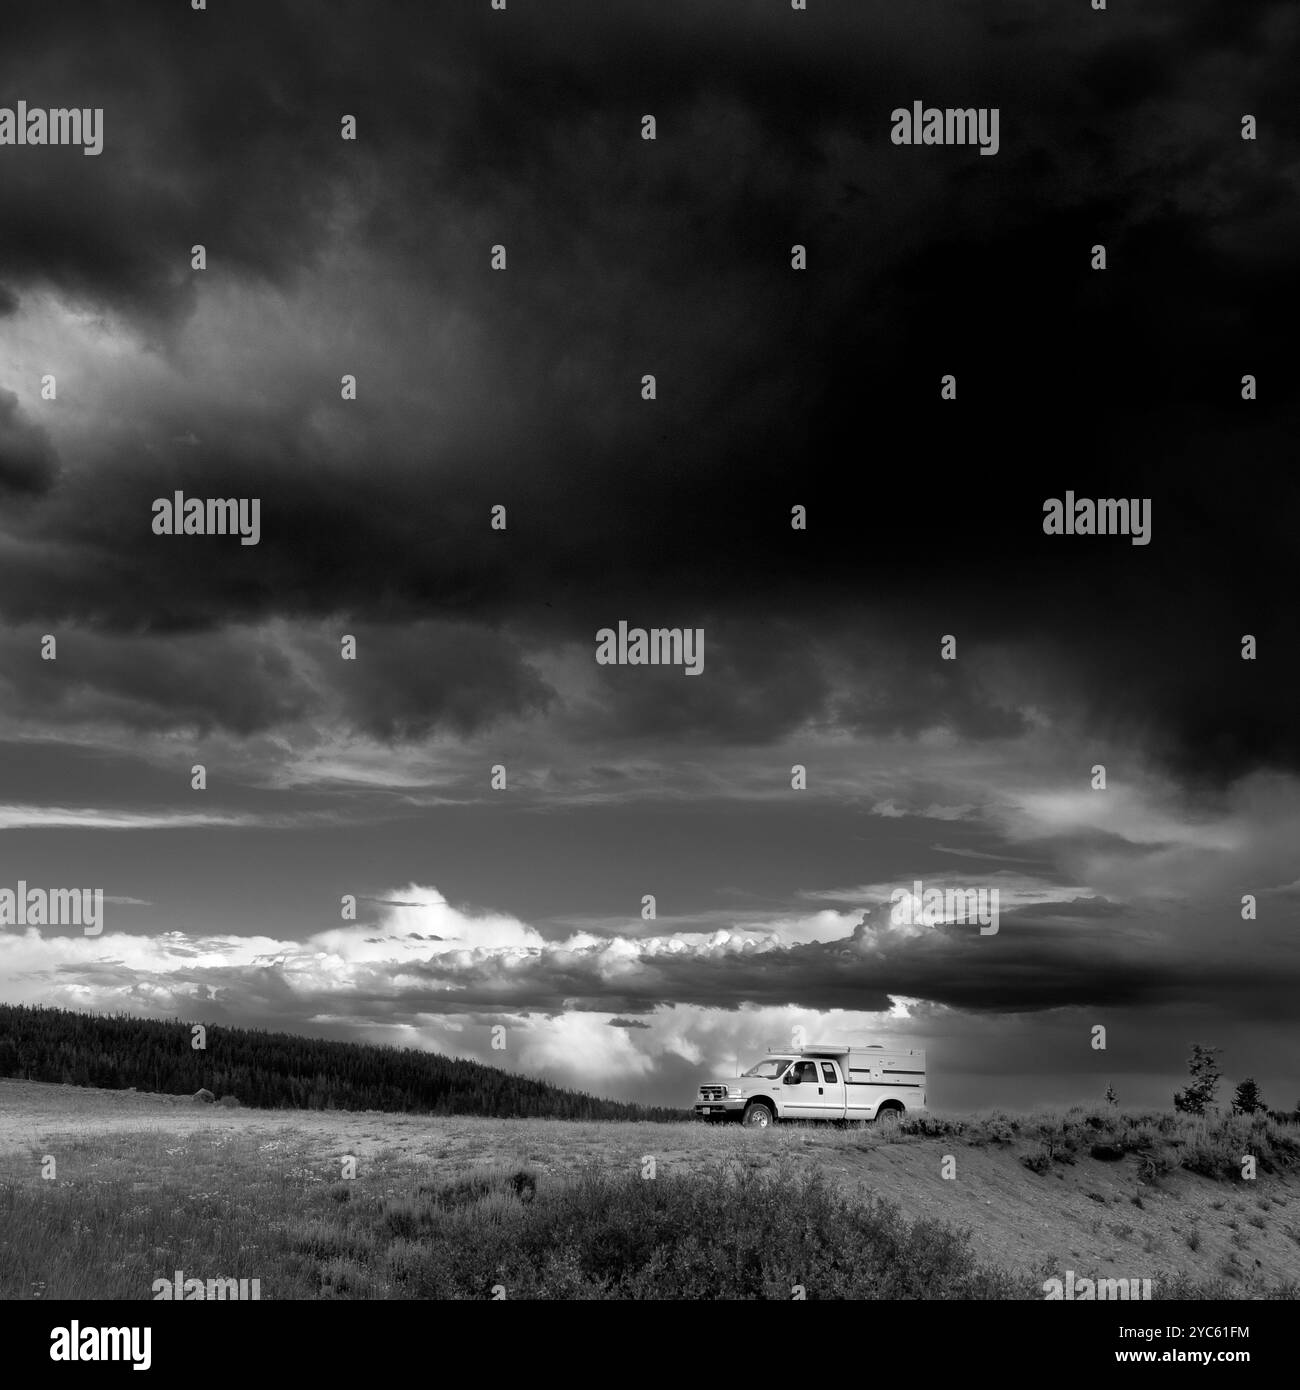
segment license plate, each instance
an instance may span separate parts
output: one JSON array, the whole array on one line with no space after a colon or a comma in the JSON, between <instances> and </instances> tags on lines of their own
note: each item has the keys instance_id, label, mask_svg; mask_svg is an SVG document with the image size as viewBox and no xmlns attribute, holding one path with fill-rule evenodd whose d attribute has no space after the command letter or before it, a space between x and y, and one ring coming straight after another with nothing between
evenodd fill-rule
<instances>
[{"instance_id":1,"label":"license plate","mask_svg":"<svg viewBox=\"0 0 1300 1390\"><path fill-rule=\"evenodd\" d=\"M702 1106L700 1113L706 1115L711 1113L710 1107L706 1106Z\"/></svg>"}]
</instances>

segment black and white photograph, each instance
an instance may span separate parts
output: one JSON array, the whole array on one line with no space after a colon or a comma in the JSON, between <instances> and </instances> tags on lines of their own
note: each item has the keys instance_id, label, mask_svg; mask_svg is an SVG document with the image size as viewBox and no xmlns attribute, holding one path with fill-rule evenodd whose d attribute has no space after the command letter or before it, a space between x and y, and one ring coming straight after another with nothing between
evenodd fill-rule
<instances>
[{"instance_id":1,"label":"black and white photograph","mask_svg":"<svg viewBox=\"0 0 1300 1390\"><path fill-rule=\"evenodd\" d=\"M1300 287L1300 5L1280 0L15 0L0 14L0 1298L42 1376L71 1361L174 1375L244 1365L241 1327L301 1327L303 1375L341 1366L323 1339L388 1326L372 1305L478 1301L474 1340L576 1337L527 1303L871 1303L848 1339L867 1369L962 1368L972 1336L1012 1375L1046 1367L1023 1343L1047 1337L1092 1370L1133 1362L1260 1365L1300 1284L1300 769L1296 309ZM812 1331L793 1308L739 1338L679 1330L673 1360L778 1370ZM663 1316L625 1306L614 1366Z\"/></svg>"}]
</instances>

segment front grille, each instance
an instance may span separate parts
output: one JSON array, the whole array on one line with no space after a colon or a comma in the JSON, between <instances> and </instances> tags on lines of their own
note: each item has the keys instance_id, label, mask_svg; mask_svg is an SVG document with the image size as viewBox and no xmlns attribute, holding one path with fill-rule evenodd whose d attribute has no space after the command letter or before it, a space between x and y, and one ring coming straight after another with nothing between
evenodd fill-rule
<instances>
[{"instance_id":1,"label":"front grille","mask_svg":"<svg viewBox=\"0 0 1300 1390\"><path fill-rule=\"evenodd\" d=\"M724 1086L700 1086L700 1101L716 1101L725 1099L726 1089Z\"/></svg>"}]
</instances>

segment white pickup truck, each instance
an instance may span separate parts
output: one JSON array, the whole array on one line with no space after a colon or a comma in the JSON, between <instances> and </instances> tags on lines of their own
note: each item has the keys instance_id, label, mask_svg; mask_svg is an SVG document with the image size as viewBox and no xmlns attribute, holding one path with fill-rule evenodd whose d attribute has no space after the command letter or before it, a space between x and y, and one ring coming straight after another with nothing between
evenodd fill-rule
<instances>
[{"instance_id":1,"label":"white pickup truck","mask_svg":"<svg viewBox=\"0 0 1300 1390\"><path fill-rule=\"evenodd\" d=\"M895 1050L883 1046L815 1045L794 1049L771 1049L766 1057L736 1079L701 1084L694 1109L697 1116L709 1121L740 1120L747 1125L764 1128L780 1119L819 1120L873 1120L883 1123L896 1122L904 1113L926 1108L926 1063L924 1050Z\"/></svg>"}]
</instances>

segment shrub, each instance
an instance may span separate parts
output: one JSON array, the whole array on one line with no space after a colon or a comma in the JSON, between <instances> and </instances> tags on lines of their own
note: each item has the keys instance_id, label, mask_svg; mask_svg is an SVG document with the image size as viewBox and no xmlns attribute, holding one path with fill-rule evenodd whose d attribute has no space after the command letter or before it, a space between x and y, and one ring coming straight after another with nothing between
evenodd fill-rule
<instances>
[{"instance_id":1,"label":"shrub","mask_svg":"<svg viewBox=\"0 0 1300 1390\"><path fill-rule=\"evenodd\" d=\"M914 1115L906 1116L897 1126L899 1133L907 1135L930 1137L957 1136L962 1134L969 1128L966 1122L921 1112Z\"/></svg>"},{"instance_id":2,"label":"shrub","mask_svg":"<svg viewBox=\"0 0 1300 1390\"><path fill-rule=\"evenodd\" d=\"M1139 1153L1139 1174L1142 1180L1151 1183L1173 1171L1179 1166L1177 1158L1169 1148L1162 1146L1144 1150Z\"/></svg>"},{"instance_id":3,"label":"shrub","mask_svg":"<svg viewBox=\"0 0 1300 1390\"><path fill-rule=\"evenodd\" d=\"M970 1252L967 1235L926 1220L908 1222L890 1202L846 1196L816 1170L800 1172L784 1165L777 1170L644 1179L636 1174L611 1175L593 1168L567 1184L542 1189L526 1204L511 1196L513 1211L502 1227L484 1226L469 1209L436 1209L409 1282L413 1297L483 1297L499 1283L515 1298L722 1299L790 1299L792 1287L803 1286L809 1299L873 1299L1034 1297L1028 1281L979 1266Z\"/></svg>"}]
</instances>

